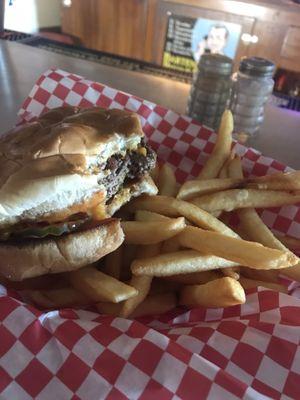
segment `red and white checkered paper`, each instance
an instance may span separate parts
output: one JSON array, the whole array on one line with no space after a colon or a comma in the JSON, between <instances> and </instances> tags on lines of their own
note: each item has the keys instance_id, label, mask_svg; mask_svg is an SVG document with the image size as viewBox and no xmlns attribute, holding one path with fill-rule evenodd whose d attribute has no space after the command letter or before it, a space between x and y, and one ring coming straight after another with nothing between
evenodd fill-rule
<instances>
[{"instance_id":1,"label":"red and white checkered paper","mask_svg":"<svg viewBox=\"0 0 300 400\"><path fill-rule=\"evenodd\" d=\"M5 287L0 287L0 399L78 400L105 399L186 399L190 400L207 399L300 399L300 299L300 290L294 282L289 296L260 288L248 291L246 304L225 309L198 309L190 310L179 308L162 316L132 320L104 316L92 311L68 309L43 313L21 302L16 293L6 291ZM85 107L95 105L107 108L124 108L138 113L149 142L160 158L173 166L179 182L197 175L203 163L212 149L216 136L212 131L187 117L149 102L58 69L52 69L44 73L37 81L19 113L21 120L27 120L49 109L66 104ZM264 221L275 231L300 238L300 210L296 205L282 208L265 210L262 214ZM249 174L262 175L287 169L286 167L252 149L236 144L236 150L243 158L243 166Z\"/></svg>"}]
</instances>

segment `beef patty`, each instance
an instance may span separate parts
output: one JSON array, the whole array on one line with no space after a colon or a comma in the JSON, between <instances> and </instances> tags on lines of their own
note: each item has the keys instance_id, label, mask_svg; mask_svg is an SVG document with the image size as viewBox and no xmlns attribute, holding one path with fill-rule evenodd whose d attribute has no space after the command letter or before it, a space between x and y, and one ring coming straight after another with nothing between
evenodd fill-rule
<instances>
[{"instance_id":1,"label":"beef patty","mask_svg":"<svg viewBox=\"0 0 300 400\"><path fill-rule=\"evenodd\" d=\"M136 151L132 151L128 152L124 155L119 154L115 154L107 160L104 170L108 170L109 174L97 183L102 184L107 188L107 201L116 194L123 185L140 178L155 166L156 156L152 149L143 143L141 143L146 151L146 155Z\"/></svg>"}]
</instances>

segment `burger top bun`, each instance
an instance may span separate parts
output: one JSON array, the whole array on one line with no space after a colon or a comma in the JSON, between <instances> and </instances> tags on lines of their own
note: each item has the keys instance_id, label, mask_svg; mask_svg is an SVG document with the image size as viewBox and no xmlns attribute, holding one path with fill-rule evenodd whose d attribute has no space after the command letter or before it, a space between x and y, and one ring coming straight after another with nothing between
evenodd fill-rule
<instances>
[{"instance_id":1,"label":"burger top bun","mask_svg":"<svg viewBox=\"0 0 300 400\"><path fill-rule=\"evenodd\" d=\"M32 160L55 156L71 155L66 160L74 167L83 169L87 166L85 160L86 156L101 156L101 159L106 159L114 153L119 152L127 148L135 148L144 135L139 118L135 113L117 109L107 110L97 107L82 109L75 107L61 107L47 112L35 121L18 127L10 131L0 139L1 154L14 161L23 163Z\"/></svg>"},{"instance_id":2,"label":"burger top bun","mask_svg":"<svg viewBox=\"0 0 300 400\"><path fill-rule=\"evenodd\" d=\"M99 166L103 165L114 154L136 149L144 137L139 119L136 114L121 110L105 110L96 107L87 109L81 109L74 107L61 107L48 112L35 121L21 126L9 132L0 139L0 228L16 223L24 219L35 219L51 212L56 212L85 201L96 194L99 202L106 194L106 188L98 184L101 173Z\"/></svg>"}]
</instances>

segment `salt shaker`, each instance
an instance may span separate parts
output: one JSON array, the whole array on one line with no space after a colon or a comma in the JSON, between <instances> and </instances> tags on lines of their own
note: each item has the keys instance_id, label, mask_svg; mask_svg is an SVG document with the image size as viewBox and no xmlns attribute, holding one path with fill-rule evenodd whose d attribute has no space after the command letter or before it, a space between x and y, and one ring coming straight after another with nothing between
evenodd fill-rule
<instances>
[{"instance_id":1,"label":"salt shaker","mask_svg":"<svg viewBox=\"0 0 300 400\"><path fill-rule=\"evenodd\" d=\"M232 84L230 78L232 71L232 59L223 55L215 54L203 54L198 65L198 69L194 76L189 98L188 103L188 108L187 112L189 116L214 129L218 128L221 116L227 105L230 95L231 86Z\"/></svg>"},{"instance_id":2,"label":"salt shaker","mask_svg":"<svg viewBox=\"0 0 300 400\"><path fill-rule=\"evenodd\" d=\"M230 103L230 108L233 114L234 122L234 128L235 136L239 141L244 142L253 137L257 134L264 118L264 111L265 105L273 89L274 81L272 78L275 66L271 61L257 57L251 57L249 58L243 58L240 64L239 71L232 75L232 91Z\"/></svg>"}]
</instances>

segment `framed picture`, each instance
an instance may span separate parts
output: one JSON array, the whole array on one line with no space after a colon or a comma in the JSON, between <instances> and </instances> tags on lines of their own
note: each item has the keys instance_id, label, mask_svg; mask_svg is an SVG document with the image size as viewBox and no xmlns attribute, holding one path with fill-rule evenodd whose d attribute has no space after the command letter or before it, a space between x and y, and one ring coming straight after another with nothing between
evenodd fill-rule
<instances>
[{"instance_id":1,"label":"framed picture","mask_svg":"<svg viewBox=\"0 0 300 400\"><path fill-rule=\"evenodd\" d=\"M201 18L193 18L175 15L170 15L168 19L167 29L163 57L163 66L165 67L188 72L194 71L202 55L207 53L218 54L223 54L233 59L236 53L240 38L242 29L241 25L235 23L217 20Z\"/></svg>"}]
</instances>

